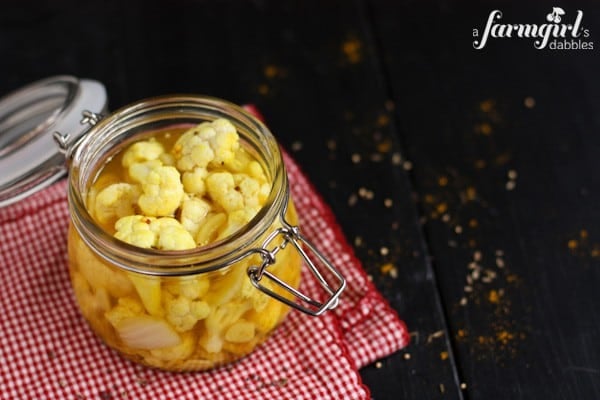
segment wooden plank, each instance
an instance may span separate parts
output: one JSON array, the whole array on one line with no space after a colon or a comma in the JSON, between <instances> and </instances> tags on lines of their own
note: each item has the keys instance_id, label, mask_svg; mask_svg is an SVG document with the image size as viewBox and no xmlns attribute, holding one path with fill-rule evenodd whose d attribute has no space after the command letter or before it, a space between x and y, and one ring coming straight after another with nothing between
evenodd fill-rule
<instances>
[{"instance_id":1,"label":"wooden plank","mask_svg":"<svg viewBox=\"0 0 600 400\"><path fill-rule=\"evenodd\" d=\"M594 52L582 50L536 50L531 39L493 39L482 52L472 49L472 28L483 28L491 10L502 9L504 22L542 24L551 7L535 3L477 2L439 2L402 4L376 0L371 3L377 37L380 42L398 111L396 115L414 168L412 176L426 222L425 227L462 371L470 398L552 399L595 398L600 397L600 314L598 241L600 181L597 172L600 168L598 127L599 81L597 77L600 61ZM569 3L565 17L571 22L577 9L584 11L583 24L594 34L598 25L598 8L588 2Z\"/></svg>"}]
</instances>

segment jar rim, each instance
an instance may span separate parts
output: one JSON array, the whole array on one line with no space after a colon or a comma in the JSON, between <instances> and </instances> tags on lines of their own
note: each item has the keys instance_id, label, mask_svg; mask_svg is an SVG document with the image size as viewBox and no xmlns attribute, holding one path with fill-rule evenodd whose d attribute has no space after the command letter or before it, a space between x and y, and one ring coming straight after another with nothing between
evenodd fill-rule
<instances>
[{"instance_id":1,"label":"jar rim","mask_svg":"<svg viewBox=\"0 0 600 400\"><path fill-rule=\"evenodd\" d=\"M177 276L202 273L224 268L238 261L252 251L251 247L271 226L279 218L284 218L289 198L289 185L282 155L277 142L268 128L253 115L239 106L225 100L209 96L189 94L173 94L143 99L120 108L101 120L90 129L74 151L70 168L68 197L72 223L84 242L103 259L125 270L147 275L166 276ZM251 221L228 237L201 247L187 250L163 250L142 248L120 241L99 227L87 210L85 198L90 179L111 149L105 145L116 135L130 131L149 121L159 121L198 118L198 123L216 119L220 116L227 118L233 123L241 139L252 144L260 154L263 164L268 167L272 184L270 192L265 203Z\"/></svg>"}]
</instances>

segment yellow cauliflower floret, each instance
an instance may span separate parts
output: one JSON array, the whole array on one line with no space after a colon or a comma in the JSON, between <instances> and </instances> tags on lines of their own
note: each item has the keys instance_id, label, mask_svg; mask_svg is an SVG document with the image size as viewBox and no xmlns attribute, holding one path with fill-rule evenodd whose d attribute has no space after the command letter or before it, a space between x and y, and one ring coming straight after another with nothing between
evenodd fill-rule
<instances>
[{"instance_id":1,"label":"yellow cauliflower floret","mask_svg":"<svg viewBox=\"0 0 600 400\"><path fill-rule=\"evenodd\" d=\"M244 313L249 310L251 306L246 302L232 301L221 305L211 310L208 316L205 320L205 325L206 331L199 341L200 346L210 353L220 352L224 344L223 332L227 329L234 323L239 320Z\"/></svg>"},{"instance_id":2,"label":"yellow cauliflower floret","mask_svg":"<svg viewBox=\"0 0 600 400\"><path fill-rule=\"evenodd\" d=\"M146 361L152 365L156 365L151 361L159 360L163 362L167 362L172 361L176 365L193 354L196 345L195 336L191 333L185 333L181 335L181 343L174 346L150 350L151 356L146 358Z\"/></svg>"},{"instance_id":3,"label":"yellow cauliflower floret","mask_svg":"<svg viewBox=\"0 0 600 400\"><path fill-rule=\"evenodd\" d=\"M207 191L212 200L228 212L230 212L244 208L244 200L242 194L236 190L235 182L232 174L227 172L217 172L215 173L211 173L206 179L206 185Z\"/></svg>"},{"instance_id":4,"label":"yellow cauliflower floret","mask_svg":"<svg viewBox=\"0 0 600 400\"><path fill-rule=\"evenodd\" d=\"M156 247L157 236L150 226L155 219L156 218L147 217L140 215L132 215L121 218L117 221L115 225L116 232L113 237L133 245L144 248Z\"/></svg>"},{"instance_id":5,"label":"yellow cauliflower floret","mask_svg":"<svg viewBox=\"0 0 600 400\"><path fill-rule=\"evenodd\" d=\"M227 237L236 232L252 220L253 217L258 213L258 209L246 208L230 212L227 217L227 221L224 228L221 231L217 239L222 239Z\"/></svg>"},{"instance_id":6,"label":"yellow cauliflower floret","mask_svg":"<svg viewBox=\"0 0 600 400\"><path fill-rule=\"evenodd\" d=\"M151 170L142 184L143 194L139 197L138 204L143 214L150 216L169 216L173 214L180 204L184 194L183 186L180 180L180 175L176 168L169 166L160 166Z\"/></svg>"},{"instance_id":7,"label":"yellow cauliflower floret","mask_svg":"<svg viewBox=\"0 0 600 400\"><path fill-rule=\"evenodd\" d=\"M196 242L189 232L175 219L166 217L157 219L155 224L152 224L152 228L157 230L158 237L157 248L163 250L184 250L191 249L196 247Z\"/></svg>"},{"instance_id":8,"label":"yellow cauliflower floret","mask_svg":"<svg viewBox=\"0 0 600 400\"><path fill-rule=\"evenodd\" d=\"M266 199L262 190L263 185L262 185L256 180L245 174L234 174L233 177L237 188L238 186L243 198L245 207L249 207L254 208L262 206Z\"/></svg>"},{"instance_id":9,"label":"yellow cauliflower floret","mask_svg":"<svg viewBox=\"0 0 600 400\"><path fill-rule=\"evenodd\" d=\"M161 161L157 159L143 162L135 163L131 164L128 170L129 175L132 180L138 183L144 183L148 178L150 172L163 165Z\"/></svg>"},{"instance_id":10,"label":"yellow cauliflower floret","mask_svg":"<svg viewBox=\"0 0 600 400\"><path fill-rule=\"evenodd\" d=\"M210 285L210 281L208 277L202 275L189 278L190 277L173 278L170 280L165 282L165 289L174 296L182 296L192 300L200 298L208 292Z\"/></svg>"},{"instance_id":11,"label":"yellow cauliflower floret","mask_svg":"<svg viewBox=\"0 0 600 400\"><path fill-rule=\"evenodd\" d=\"M224 337L228 341L234 343L245 343L250 341L254 338L255 334L255 326L253 323L242 318L231 325L226 331Z\"/></svg>"},{"instance_id":12,"label":"yellow cauliflower floret","mask_svg":"<svg viewBox=\"0 0 600 400\"><path fill-rule=\"evenodd\" d=\"M239 147L239 137L233 124L225 119L218 119L210 123L208 122L203 123L188 130L178 139L173 148L173 154L177 162L177 168L182 171L190 171L197 167L204 168L210 165L214 167L218 167L232 162L235 158L235 153Z\"/></svg>"},{"instance_id":13,"label":"yellow cauliflower floret","mask_svg":"<svg viewBox=\"0 0 600 400\"><path fill-rule=\"evenodd\" d=\"M239 147L239 137L233 124L229 120L220 118L212 122L212 126L216 133L214 136L209 139L212 148L215 154L214 160L211 163L217 166L230 163L234 160L236 152Z\"/></svg>"},{"instance_id":14,"label":"yellow cauliflower floret","mask_svg":"<svg viewBox=\"0 0 600 400\"><path fill-rule=\"evenodd\" d=\"M124 167L128 168L135 163L141 163L146 161L158 159L165 151L162 145L154 139L151 139L143 141L137 142L131 145L123 155L122 164Z\"/></svg>"},{"instance_id":15,"label":"yellow cauliflower floret","mask_svg":"<svg viewBox=\"0 0 600 400\"><path fill-rule=\"evenodd\" d=\"M208 244L214 241L217 237L219 231L226 221L227 217L225 213L209 213L201 225L195 239L198 246L203 246Z\"/></svg>"},{"instance_id":16,"label":"yellow cauliflower floret","mask_svg":"<svg viewBox=\"0 0 600 400\"><path fill-rule=\"evenodd\" d=\"M195 167L206 168L210 162L214 159L215 154L209 142L210 138L217 134L209 123L203 123L188 130L178 139L173 148L172 152L175 158L177 168L182 171L192 171Z\"/></svg>"},{"instance_id":17,"label":"yellow cauliflower floret","mask_svg":"<svg viewBox=\"0 0 600 400\"><path fill-rule=\"evenodd\" d=\"M202 199L194 197L191 198L186 196L182 203L180 217L181 225L194 237L196 237L201 225L205 219L211 208L209 203Z\"/></svg>"},{"instance_id":18,"label":"yellow cauliflower floret","mask_svg":"<svg viewBox=\"0 0 600 400\"><path fill-rule=\"evenodd\" d=\"M181 332L185 332L191 330L199 320L206 318L210 312L210 307L206 302L198 300L192 300L183 296L173 296L167 292L164 297L164 301L165 315L167 320L176 331Z\"/></svg>"},{"instance_id":19,"label":"yellow cauliflower floret","mask_svg":"<svg viewBox=\"0 0 600 400\"><path fill-rule=\"evenodd\" d=\"M205 183L205 179L208 175L207 169L202 167L196 167L191 171L187 171L182 174L182 181L185 192L191 195L203 196L206 191Z\"/></svg>"},{"instance_id":20,"label":"yellow cauliflower floret","mask_svg":"<svg viewBox=\"0 0 600 400\"><path fill-rule=\"evenodd\" d=\"M248 163L247 167L247 171L248 175L262 183L266 183L267 179L264 171L262 167L258 162L253 160Z\"/></svg>"},{"instance_id":21,"label":"yellow cauliflower floret","mask_svg":"<svg viewBox=\"0 0 600 400\"><path fill-rule=\"evenodd\" d=\"M105 313L105 317L113 326L117 326L122 320L126 318L135 316L144 315L144 307L137 299L129 297L122 297L118 299L118 304L114 307Z\"/></svg>"},{"instance_id":22,"label":"yellow cauliflower floret","mask_svg":"<svg viewBox=\"0 0 600 400\"><path fill-rule=\"evenodd\" d=\"M190 249L196 247L196 243L190 234L178 221L173 218L167 217L157 218L138 215L134 215L119 219L115 225L116 233L113 235L118 239L136 246L146 248L155 248L163 250L181 250Z\"/></svg>"},{"instance_id":23,"label":"yellow cauliflower floret","mask_svg":"<svg viewBox=\"0 0 600 400\"><path fill-rule=\"evenodd\" d=\"M138 186L126 183L115 183L108 186L98 193L94 202L94 214L97 220L102 224L112 222L113 219L117 219L129 215L135 214L134 206L137 202L140 195L140 190Z\"/></svg>"}]
</instances>

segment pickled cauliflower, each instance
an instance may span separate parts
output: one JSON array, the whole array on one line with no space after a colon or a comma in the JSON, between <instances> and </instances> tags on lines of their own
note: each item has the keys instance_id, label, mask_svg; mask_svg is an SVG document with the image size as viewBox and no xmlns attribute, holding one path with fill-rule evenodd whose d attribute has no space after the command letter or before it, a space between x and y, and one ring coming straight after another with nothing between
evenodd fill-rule
<instances>
[{"instance_id":1,"label":"pickled cauliflower","mask_svg":"<svg viewBox=\"0 0 600 400\"><path fill-rule=\"evenodd\" d=\"M103 229L119 240L141 248L168 251L191 250L224 239L240 230L254 218L266 202L271 190L271 182L262 165L240 145L240 139L234 125L226 119L217 119L188 129L180 127L152 133L152 137L131 144L120 154L109 160L88 192L87 204L89 213ZM107 343L129 357L150 366L171 370L204 370L246 355L262 342L288 311L287 307L256 289L247 277L248 268L261 262L260 257L256 255L239 260L225 268L189 276L161 277L123 270L105 261L92 251L72 226L69 244L71 276L81 311L92 327ZM276 262L269 269L297 288L301 265L299 256L289 246L277 254ZM263 282L272 290L284 295L279 288ZM291 223L296 219L292 206Z\"/></svg>"},{"instance_id":2,"label":"pickled cauliflower","mask_svg":"<svg viewBox=\"0 0 600 400\"><path fill-rule=\"evenodd\" d=\"M132 215L120 219L115 223L116 232L114 236L118 239L133 245L144 248L155 248L163 250L181 250L190 249L196 247L196 243L191 235L178 221L173 218L167 217L157 218L138 215Z\"/></svg>"},{"instance_id":3,"label":"pickled cauliflower","mask_svg":"<svg viewBox=\"0 0 600 400\"><path fill-rule=\"evenodd\" d=\"M234 160L236 152L239 147L239 137L233 124L225 119L218 119L210 123L203 123L185 132L175 144L173 148L173 153L175 157L177 168L182 171L190 171L197 167L204 168L208 166L218 167L231 162Z\"/></svg>"}]
</instances>

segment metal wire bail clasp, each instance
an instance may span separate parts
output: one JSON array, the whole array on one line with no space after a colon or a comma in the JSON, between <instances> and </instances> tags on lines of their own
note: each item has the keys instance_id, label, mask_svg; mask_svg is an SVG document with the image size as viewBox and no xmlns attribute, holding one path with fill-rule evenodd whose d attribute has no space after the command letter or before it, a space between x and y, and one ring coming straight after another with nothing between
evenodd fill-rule
<instances>
[{"instance_id":1,"label":"metal wire bail clasp","mask_svg":"<svg viewBox=\"0 0 600 400\"><path fill-rule=\"evenodd\" d=\"M255 251L261 255L262 261L261 266L250 266L247 271L249 277L253 285L264 293L296 309L313 316L319 316L327 310L331 310L338 306L340 296L346 285L346 281L342 275L320 251L308 240L299 233L299 228L288 224L282 216L283 226L271 233L263 243L261 248ZM267 270L270 265L274 264L277 253L289 244L293 245L303 258L312 274L320 285L328 294L327 300L321 302L302 293ZM297 301L286 298L263 285L261 280L266 278L292 294ZM282 236L282 242L271 250L267 248L278 236ZM303 247L303 244L314 257L310 256ZM318 262L324 270L322 272L316 262ZM324 276L324 272L330 276L329 280Z\"/></svg>"}]
</instances>

